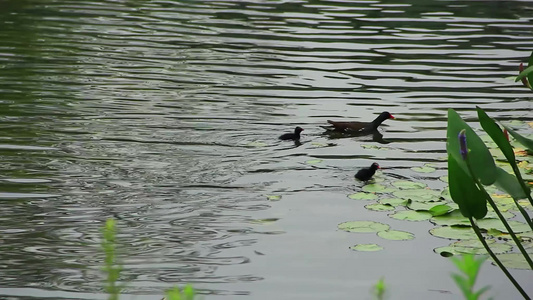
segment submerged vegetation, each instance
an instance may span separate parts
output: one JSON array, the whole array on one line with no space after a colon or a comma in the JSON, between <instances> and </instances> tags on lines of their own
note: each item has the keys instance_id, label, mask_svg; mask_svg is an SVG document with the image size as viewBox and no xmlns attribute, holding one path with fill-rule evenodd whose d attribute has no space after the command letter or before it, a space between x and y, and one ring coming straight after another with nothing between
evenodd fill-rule
<instances>
[{"instance_id":1,"label":"submerged vegetation","mask_svg":"<svg viewBox=\"0 0 533 300\"><path fill-rule=\"evenodd\" d=\"M117 261L117 254L116 250L117 246L116 237L116 223L114 219L108 219L102 229L103 240L102 243L102 249L105 253L105 257L103 271L107 274L105 290L109 294L108 300L118 300L122 289L124 288L124 285L118 285L120 274L123 268ZM181 291L177 286L167 291L164 300L195 300L196 292L190 284L187 284Z\"/></svg>"}]
</instances>

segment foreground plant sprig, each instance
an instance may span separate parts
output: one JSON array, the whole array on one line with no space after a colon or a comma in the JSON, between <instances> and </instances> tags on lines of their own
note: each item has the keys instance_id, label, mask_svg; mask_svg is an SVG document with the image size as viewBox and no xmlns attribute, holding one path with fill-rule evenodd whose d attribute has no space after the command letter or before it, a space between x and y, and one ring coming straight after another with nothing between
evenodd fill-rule
<instances>
[{"instance_id":1,"label":"foreground plant sprig","mask_svg":"<svg viewBox=\"0 0 533 300\"><path fill-rule=\"evenodd\" d=\"M105 263L103 269L106 274L107 272L106 286L105 288L107 293L109 294L109 300L118 300L122 286L116 285L122 270L122 266L118 265L116 261L116 223L114 219L108 219L102 231L103 233L102 249L104 250L105 256Z\"/></svg>"},{"instance_id":2,"label":"foreground plant sprig","mask_svg":"<svg viewBox=\"0 0 533 300\"><path fill-rule=\"evenodd\" d=\"M451 260L456 266L462 274L452 274L452 277L461 290L466 300L475 300L479 299L481 295L487 291L491 287L486 286L477 291L474 291L474 288L480 268L487 258L485 257L476 258L474 255L468 254L462 255L462 259L453 257L451 257Z\"/></svg>"}]
</instances>

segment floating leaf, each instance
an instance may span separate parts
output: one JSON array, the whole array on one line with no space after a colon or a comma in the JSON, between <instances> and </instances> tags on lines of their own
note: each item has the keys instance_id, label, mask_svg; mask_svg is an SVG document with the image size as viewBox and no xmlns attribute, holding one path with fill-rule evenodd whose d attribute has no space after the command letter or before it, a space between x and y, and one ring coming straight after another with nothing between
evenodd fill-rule
<instances>
[{"instance_id":1,"label":"floating leaf","mask_svg":"<svg viewBox=\"0 0 533 300\"><path fill-rule=\"evenodd\" d=\"M482 243L478 240L462 240L453 243L448 246L437 248L433 250L438 253L446 252L451 253L455 255L462 254L479 254L483 255L488 254ZM504 243L496 243L495 240L488 239L485 241L489 244L492 251L497 254L504 253L512 250L512 246Z\"/></svg>"},{"instance_id":2,"label":"floating leaf","mask_svg":"<svg viewBox=\"0 0 533 300\"><path fill-rule=\"evenodd\" d=\"M368 252L378 251L383 250L383 247L379 245L375 244L358 244L351 247L349 248L355 251Z\"/></svg>"},{"instance_id":3,"label":"floating leaf","mask_svg":"<svg viewBox=\"0 0 533 300\"><path fill-rule=\"evenodd\" d=\"M427 212L423 211L418 211L408 210L406 211L401 211L388 215L392 218L399 220L416 221L420 221L427 220L431 218L431 214Z\"/></svg>"},{"instance_id":4,"label":"floating leaf","mask_svg":"<svg viewBox=\"0 0 533 300\"><path fill-rule=\"evenodd\" d=\"M433 216L437 216L444 215L451 211L453 209L448 205L444 204L440 204L432 207L429 211L429 213Z\"/></svg>"},{"instance_id":5,"label":"floating leaf","mask_svg":"<svg viewBox=\"0 0 533 300\"><path fill-rule=\"evenodd\" d=\"M267 199L270 201L277 201L281 200L282 196L278 195L266 195Z\"/></svg>"},{"instance_id":6,"label":"floating leaf","mask_svg":"<svg viewBox=\"0 0 533 300\"><path fill-rule=\"evenodd\" d=\"M278 218L266 218L264 219L256 219L250 220L250 223L257 224L266 224L273 223L279 220Z\"/></svg>"},{"instance_id":7,"label":"floating leaf","mask_svg":"<svg viewBox=\"0 0 533 300\"><path fill-rule=\"evenodd\" d=\"M445 227L441 227L433 228L429 231L433 236L450 239L478 239L474 231L471 227L463 227L447 226Z\"/></svg>"},{"instance_id":8,"label":"floating leaf","mask_svg":"<svg viewBox=\"0 0 533 300\"><path fill-rule=\"evenodd\" d=\"M366 192L384 193L388 193L394 191L393 189L388 188L384 185L378 184L367 184L361 189Z\"/></svg>"},{"instance_id":9,"label":"floating leaf","mask_svg":"<svg viewBox=\"0 0 533 300\"><path fill-rule=\"evenodd\" d=\"M386 199L381 199L378 201L382 204L386 205L390 205L394 207L406 205L408 201L404 199L398 198L384 198Z\"/></svg>"},{"instance_id":10,"label":"floating leaf","mask_svg":"<svg viewBox=\"0 0 533 300\"><path fill-rule=\"evenodd\" d=\"M403 189L421 189L426 187L427 185L423 183L419 182L410 181L402 180L397 180L399 181L392 182L392 185L398 188Z\"/></svg>"},{"instance_id":11,"label":"floating leaf","mask_svg":"<svg viewBox=\"0 0 533 300\"><path fill-rule=\"evenodd\" d=\"M393 193L394 196L400 198L405 199L409 199L415 201L423 202L434 201L439 200L439 192L429 189L411 189L407 190L402 190L394 192Z\"/></svg>"},{"instance_id":12,"label":"floating leaf","mask_svg":"<svg viewBox=\"0 0 533 300\"><path fill-rule=\"evenodd\" d=\"M390 240L410 240L414 239L414 235L412 233L403 231L391 230L387 230L385 231L381 231L377 233L378 236L385 239Z\"/></svg>"},{"instance_id":13,"label":"floating leaf","mask_svg":"<svg viewBox=\"0 0 533 300\"><path fill-rule=\"evenodd\" d=\"M443 205L448 202L443 201L433 202L425 202L411 201L407 206L409 209L419 211L428 211L428 212L434 207L438 205Z\"/></svg>"},{"instance_id":14,"label":"floating leaf","mask_svg":"<svg viewBox=\"0 0 533 300\"><path fill-rule=\"evenodd\" d=\"M366 208L373 211L391 211L395 209L393 206L389 205L381 204L377 203L375 204L370 204L365 206L365 208Z\"/></svg>"},{"instance_id":15,"label":"floating leaf","mask_svg":"<svg viewBox=\"0 0 533 300\"><path fill-rule=\"evenodd\" d=\"M372 221L351 221L349 222L345 222L338 225L338 228L345 231L352 232L366 233L371 232L377 232L387 230L391 227L389 225Z\"/></svg>"},{"instance_id":16,"label":"floating leaf","mask_svg":"<svg viewBox=\"0 0 533 300\"><path fill-rule=\"evenodd\" d=\"M438 180L444 181L442 182L448 183L448 176L442 176L438 178L440 179Z\"/></svg>"},{"instance_id":17,"label":"floating leaf","mask_svg":"<svg viewBox=\"0 0 533 300\"><path fill-rule=\"evenodd\" d=\"M522 254L516 253L507 253L503 254L499 254L497 255L500 260L504 265L504 266L508 268L519 269L531 270L528 263Z\"/></svg>"},{"instance_id":18,"label":"floating leaf","mask_svg":"<svg viewBox=\"0 0 533 300\"><path fill-rule=\"evenodd\" d=\"M501 231L505 233L509 233L501 221L500 219L490 218L491 219L486 219L478 220L478 227L488 230L491 229L495 229ZM507 222L511 227L515 233L520 233L524 232L531 231L531 229L528 224L527 224L523 222L511 220L512 221L507 221Z\"/></svg>"},{"instance_id":19,"label":"floating leaf","mask_svg":"<svg viewBox=\"0 0 533 300\"><path fill-rule=\"evenodd\" d=\"M378 198L378 196L372 193L359 192L357 193L356 193L348 195L349 198L356 200L373 200Z\"/></svg>"},{"instance_id":20,"label":"floating leaf","mask_svg":"<svg viewBox=\"0 0 533 300\"><path fill-rule=\"evenodd\" d=\"M460 211L456 210L446 215L436 216L430 219L430 223L431 222L436 225L447 226L465 226L470 227L471 225L470 221L467 218L462 215Z\"/></svg>"},{"instance_id":21,"label":"floating leaf","mask_svg":"<svg viewBox=\"0 0 533 300\"><path fill-rule=\"evenodd\" d=\"M312 160L307 160L306 163L312 165L314 164L318 164L322 162L324 160L318 159L314 159Z\"/></svg>"},{"instance_id":22,"label":"floating leaf","mask_svg":"<svg viewBox=\"0 0 533 300\"><path fill-rule=\"evenodd\" d=\"M410 169L416 172L423 173L432 173L436 171L436 169L432 167L426 165L422 167L413 167Z\"/></svg>"}]
</instances>

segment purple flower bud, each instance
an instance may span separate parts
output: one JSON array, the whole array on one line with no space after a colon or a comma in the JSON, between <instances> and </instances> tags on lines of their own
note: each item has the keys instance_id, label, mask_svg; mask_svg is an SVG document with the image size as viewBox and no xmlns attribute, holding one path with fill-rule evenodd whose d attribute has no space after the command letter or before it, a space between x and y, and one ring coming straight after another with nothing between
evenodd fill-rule
<instances>
[{"instance_id":1,"label":"purple flower bud","mask_svg":"<svg viewBox=\"0 0 533 300\"><path fill-rule=\"evenodd\" d=\"M465 129L464 129L459 132L458 137L460 145L460 152L463 159L464 160L466 160L468 152L466 137L466 133Z\"/></svg>"}]
</instances>

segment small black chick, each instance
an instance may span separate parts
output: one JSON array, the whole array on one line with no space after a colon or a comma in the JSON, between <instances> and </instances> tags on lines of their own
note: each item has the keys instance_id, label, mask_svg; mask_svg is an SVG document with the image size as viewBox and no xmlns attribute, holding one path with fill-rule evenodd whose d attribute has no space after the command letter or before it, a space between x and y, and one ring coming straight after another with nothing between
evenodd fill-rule
<instances>
[{"instance_id":1,"label":"small black chick","mask_svg":"<svg viewBox=\"0 0 533 300\"><path fill-rule=\"evenodd\" d=\"M356 178L362 181L366 181L370 180L375 173L377 169L381 168L380 167L378 163L372 163L372 165L370 167L361 169L355 174L355 178Z\"/></svg>"},{"instance_id":2,"label":"small black chick","mask_svg":"<svg viewBox=\"0 0 533 300\"><path fill-rule=\"evenodd\" d=\"M305 129L303 129L300 127L296 127L294 131L294 133L286 133L280 136L279 139L284 140L291 140L298 141L300 138L300 133Z\"/></svg>"}]
</instances>

